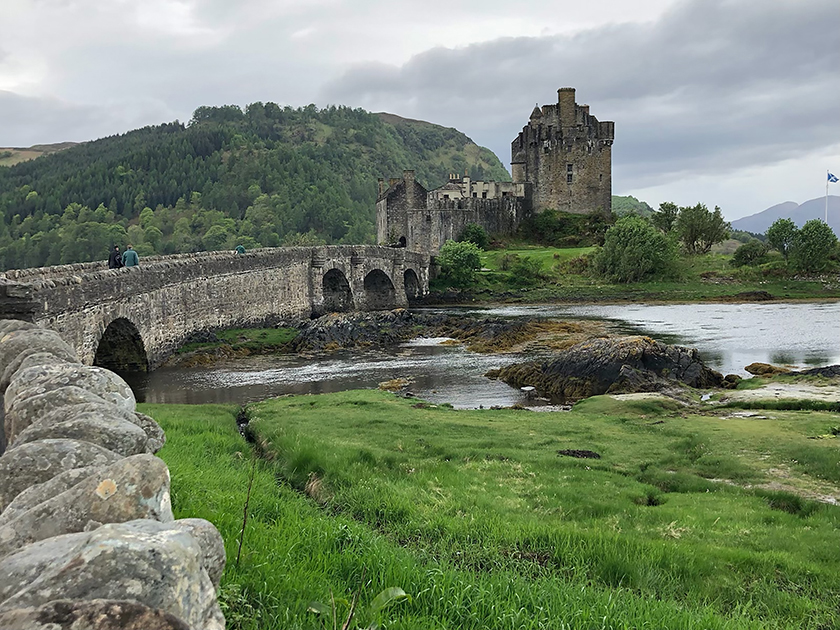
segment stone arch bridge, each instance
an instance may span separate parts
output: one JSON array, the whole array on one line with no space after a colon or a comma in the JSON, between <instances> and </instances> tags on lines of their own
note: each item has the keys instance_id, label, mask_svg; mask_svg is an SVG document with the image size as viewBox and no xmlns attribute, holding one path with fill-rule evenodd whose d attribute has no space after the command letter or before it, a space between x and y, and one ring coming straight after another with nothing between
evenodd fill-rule
<instances>
[{"instance_id":1,"label":"stone arch bridge","mask_svg":"<svg viewBox=\"0 0 840 630\"><path fill-rule=\"evenodd\" d=\"M83 363L124 370L152 369L160 365L182 342L196 332L223 328L267 325L334 312L401 308L427 291L429 279L429 257L403 249L374 246L322 246L318 247L265 248L238 255L230 252L212 252L143 258L140 266L109 271L102 262L8 271L0 275L0 318L24 319L59 332L76 350Z\"/></svg>"}]
</instances>

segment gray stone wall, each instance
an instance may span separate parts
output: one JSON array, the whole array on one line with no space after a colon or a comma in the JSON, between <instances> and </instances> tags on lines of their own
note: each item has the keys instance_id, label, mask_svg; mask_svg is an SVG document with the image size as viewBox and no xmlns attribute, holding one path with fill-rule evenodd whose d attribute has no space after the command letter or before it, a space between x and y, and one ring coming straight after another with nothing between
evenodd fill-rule
<instances>
[{"instance_id":1,"label":"gray stone wall","mask_svg":"<svg viewBox=\"0 0 840 630\"><path fill-rule=\"evenodd\" d=\"M390 308L407 305L404 283L405 270L413 269L425 291L428 287L428 258L405 250L372 246L326 246L291 248L265 248L238 255L227 251L142 259L140 266L108 271L104 262L8 272L0 276L0 316L26 319L59 332L71 345L83 363L92 364L103 333L116 319L125 318L135 326L143 342L150 367L158 366L189 336L196 331L265 324L308 317L323 309L323 277L330 269L339 269L346 277L352 293L352 307L361 310L386 307L380 299L373 300L363 280L372 270L381 270L392 280L394 291Z\"/></svg>"},{"instance_id":2,"label":"gray stone wall","mask_svg":"<svg viewBox=\"0 0 840 630\"><path fill-rule=\"evenodd\" d=\"M550 209L574 213L609 212L611 208L611 148L614 138L614 123L610 121L600 122L589 113L589 106L575 104L575 89L562 87L558 92L558 103L535 108L528 123L512 144L512 168L515 181L530 183L533 188L533 207L535 212Z\"/></svg>"},{"instance_id":3,"label":"gray stone wall","mask_svg":"<svg viewBox=\"0 0 840 630\"><path fill-rule=\"evenodd\" d=\"M128 385L112 371L79 364L71 347L56 333L20 320L0 320L0 397L3 401L3 435L8 445L0 455L0 628L7 630L70 628L81 630L104 630L120 628L222 630L226 624L215 595L226 562L222 537L211 523L200 519L174 520L170 503L170 476L166 465L155 456L166 438L154 419L136 412L134 395Z\"/></svg>"}]
</instances>

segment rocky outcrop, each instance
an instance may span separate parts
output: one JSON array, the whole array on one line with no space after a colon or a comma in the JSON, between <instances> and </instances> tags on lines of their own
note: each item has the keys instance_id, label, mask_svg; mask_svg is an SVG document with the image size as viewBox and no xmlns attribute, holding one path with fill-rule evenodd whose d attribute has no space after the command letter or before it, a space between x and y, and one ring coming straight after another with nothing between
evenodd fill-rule
<instances>
[{"instance_id":1,"label":"rocky outcrop","mask_svg":"<svg viewBox=\"0 0 840 630\"><path fill-rule=\"evenodd\" d=\"M662 391L682 384L697 388L723 387L724 376L702 364L696 349L664 344L642 336L618 338L601 338L589 340L558 353L550 360L540 363L522 363L505 367L488 375L497 377L514 386L535 386L540 393L561 401L576 400L599 394Z\"/></svg>"},{"instance_id":2,"label":"rocky outcrop","mask_svg":"<svg viewBox=\"0 0 840 630\"><path fill-rule=\"evenodd\" d=\"M172 520L169 471L163 461L153 455L165 442L163 431L153 419L136 411L133 392L119 376L105 369L80 365L72 349L56 333L21 322L0 320L0 399L3 403L5 450L0 457L0 629L103 630L122 628L173 630L224 629L224 619L215 596L225 562L224 542L213 524L200 519Z\"/></svg>"}]
</instances>

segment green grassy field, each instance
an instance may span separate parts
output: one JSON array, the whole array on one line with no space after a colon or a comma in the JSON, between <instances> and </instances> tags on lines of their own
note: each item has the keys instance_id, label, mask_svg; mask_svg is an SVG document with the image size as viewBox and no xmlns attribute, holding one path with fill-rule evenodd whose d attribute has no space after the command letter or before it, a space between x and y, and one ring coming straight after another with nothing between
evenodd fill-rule
<instances>
[{"instance_id":1,"label":"green grassy field","mask_svg":"<svg viewBox=\"0 0 840 630\"><path fill-rule=\"evenodd\" d=\"M587 273L585 263L578 257L591 255L596 248L559 248L518 245L504 249L490 250L482 254L482 271L469 291L474 298L481 301L545 302L550 301L646 301L687 302L728 299L745 292L765 291L778 299L828 299L840 297L840 283L836 276L819 279L798 279L795 275L782 272L776 264L760 268L743 267L737 270L730 265L731 255L716 253L683 257L679 264L678 276L674 279L625 284L611 284ZM542 276L529 278L524 274L503 269L506 255L537 261Z\"/></svg>"},{"instance_id":2,"label":"green grassy field","mask_svg":"<svg viewBox=\"0 0 840 630\"><path fill-rule=\"evenodd\" d=\"M360 589L359 628L375 620L365 606L384 587L401 586L412 598L386 610L382 619L388 628L727 628L801 628L817 630L840 627L840 548L837 544L840 508L806 499L840 487L840 456L835 439L815 439L840 423L837 413L772 410L761 417L732 417L730 409L699 416L674 402L620 402L602 396L584 401L567 414L520 411L457 411L404 399L376 390L274 399L248 407L259 453L240 567L234 566L252 457L250 448L236 432L233 407L140 405L166 429L168 443L160 453L172 471L173 504L177 517L198 516L214 521L226 540L229 563L221 589L230 628L322 628L306 608L310 600L350 599ZM600 458L579 458L583 450L600 454Z\"/></svg>"},{"instance_id":3,"label":"green grassy field","mask_svg":"<svg viewBox=\"0 0 840 630\"><path fill-rule=\"evenodd\" d=\"M205 342L194 342L183 345L176 351L181 354L200 350L205 351L223 347L227 347L235 351L245 349L251 351L267 352L280 350L296 337L298 331L290 328L255 328L251 329L228 329L219 331L215 334L219 341Z\"/></svg>"}]
</instances>

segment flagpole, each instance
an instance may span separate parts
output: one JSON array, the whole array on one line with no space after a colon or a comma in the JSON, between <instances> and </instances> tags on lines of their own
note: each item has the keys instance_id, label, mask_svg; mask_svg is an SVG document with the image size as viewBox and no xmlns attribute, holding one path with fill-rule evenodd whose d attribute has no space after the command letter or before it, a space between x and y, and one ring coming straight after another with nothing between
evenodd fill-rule
<instances>
[{"instance_id":1,"label":"flagpole","mask_svg":"<svg viewBox=\"0 0 840 630\"><path fill-rule=\"evenodd\" d=\"M827 169L826 182L825 205L825 223L828 224L828 196L829 176L829 172Z\"/></svg>"}]
</instances>

